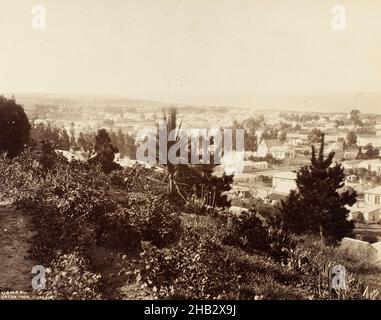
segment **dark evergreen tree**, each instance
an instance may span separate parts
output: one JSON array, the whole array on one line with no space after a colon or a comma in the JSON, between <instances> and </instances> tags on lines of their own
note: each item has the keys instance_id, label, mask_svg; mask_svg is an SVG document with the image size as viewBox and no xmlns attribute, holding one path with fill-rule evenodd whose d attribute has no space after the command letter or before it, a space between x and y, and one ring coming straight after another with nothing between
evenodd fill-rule
<instances>
[{"instance_id":1,"label":"dark evergreen tree","mask_svg":"<svg viewBox=\"0 0 381 320\"><path fill-rule=\"evenodd\" d=\"M356 146L357 144L357 136L355 132L352 131L348 133L346 137L346 141L347 145L353 147L351 146Z\"/></svg>"},{"instance_id":2,"label":"dark evergreen tree","mask_svg":"<svg viewBox=\"0 0 381 320\"><path fill-rule=\"evenodd\" d=\"M296 182L298 191L292 191L286 201L282 201L281 211L285 228L296 233L311 233L318 234L330 244L334 244L341 240L344 236L351 236L354 226L353 222L347 220L349 211L346 207L347 205L352 206L356 201L356 193L351 190L343 190L345 175L343 167L339 164L333 164L334 153L332 152L324 159L324 134L322 134L319 154L317 158L314 146L312 146L312 154L311 165L303 167L298 173Z\"/></svg>"},{"instance_id":3,"label":"dark evergreen tree","mask_svg":"<svg viewBox=\"0 0 381 320\"><path fill-rule=\"evenodd\" d=\"M95 148L96 156L88 161L91 163L99 164L104 172L107 174L114 170L122 168L120 165L114 162L115 155L118 151L118 149L112 145L111 140L109 135L105 129L100 129L97 134L95 138Z\"/></svg>"},{"instance_id":4,"label":"dark evergreen tree","mask_svg":"<svg viewBox=\"0 0 381 320\"><path fill-rule=\"evenodd\" d=\"M17 155L24 149L25 145L29 142L30 130L30 125L26 114L22 106L17 104L14 100L9 100L0 95L0 153L5 152L9 157L13 157Z\"/></svg>"}]
</instances>

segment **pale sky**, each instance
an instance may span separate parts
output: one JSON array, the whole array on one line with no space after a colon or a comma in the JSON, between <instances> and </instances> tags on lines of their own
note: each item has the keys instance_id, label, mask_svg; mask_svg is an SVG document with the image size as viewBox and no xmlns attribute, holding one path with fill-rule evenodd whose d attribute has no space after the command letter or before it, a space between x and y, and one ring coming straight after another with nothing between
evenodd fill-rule
<instances>
[{"instance_id":1,"label":"pale sky","mask_svg":"<svg viewBox=\"0 0 381 320\"><path fill-rule=\"evenodd\" d=\"M379 105L381 89L381 0L162 0L0 0L0 92L115 94L128 97L192 103L246 105L260 107L261 101L258 97L271 96L275 104L282 104L281 95L297 95L302 102L311 96L318 100L317 104L310 103L313 108L320 104L319 95L346 96L348 103L363 104L364 111L372 111ZM32 25L32 6L42 4L46 9L47 30L33 30ZM335 5L342 5L346 10L346 30L332 30L332 10Z\"/></svg>"}]
</instances>

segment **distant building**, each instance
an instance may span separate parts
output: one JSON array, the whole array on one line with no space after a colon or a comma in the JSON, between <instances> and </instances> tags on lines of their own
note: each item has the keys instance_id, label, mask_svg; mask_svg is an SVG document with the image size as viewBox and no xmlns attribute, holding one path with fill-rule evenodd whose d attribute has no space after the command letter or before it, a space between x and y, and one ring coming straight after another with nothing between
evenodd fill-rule
<instances>
[{"instance_id":1,"label":"distant building","mask_svg":"<svg viewBox=\"0 0 381 320\"><path fill-rule=\"evenodd\" d=\"M72 148L70 151L62 150L58 150L57 148L56 152L61 154L69 161L75 160L84 161L85 159L85 158L82 153L83 152L78 151L74 151Z\"/></svg>"},{"instance_id":2,"label":"distant building","mask_svg":"<svg viewBox=\"0 0 381 320\"><path fill-rule=\"evenodd\" d=\"M269 154L274 157L273 158L281 160L288 158L294 158L295 156L295 151L288 146L284 144L280 141L276 139L273 139L269 140L263 139L259 146L258 145L257 156L260 157L265 157Z\"/></svg>"},{"instance_id":3,"label":"distant building","mask_svg":"<svg viewBox=\"0 0 381 320\"><path fill-rule=\"evenodd\" d=\"M226 193L227 197L228 200L232 201L232 205L241 205L244 200L251 199L252 197L251 193L249 188L236 185L234 185L231 190L230 190Z\"/></svg>"},{"instance_id":4,"label":"distant building","mask_svg":"<svg viewBox=\"0 0 381 320\"><path fill-rule=\"evenodd\" d=\"M381 186L379 186L366 191L365 192L365 203L368 204L377 205L381 207L381 201L380 203L381 195Z\"/></svg>"},{"instance_id":5,"label":"distant building","mask_svg":"<svg viewBox=\"0 0 381 320\"><path fill-rule=\"evenodd\" d=\"M377 175L381 175L381 160L379 159L371 159L367 160L363 160L358 164L358 168L364 168L370 171L373 171L377 173Z\"/></svg>"},{"instance_id":6,"label":"distant building","mask_svg":"<svg viewBox=\"0 0 381 320\"><path fill-rule=\"evenodd\" d=\"M302 145L308 143L308 136L307 134L299 133L287 133L287 144L294 147Z\"/></svg>"},{"instance_id":7,"label":"distant building","mask_svg":"<svg viewBox=\"0 0 381 320\"><path fill-rule=\"evenodd\" d=\"M351 220L354 220L359 222L372 223L381 223L381 186L379 186L374 188L364 191L364 202L360 201L356 202L353 206L349 208L350 212L349 216Z\"/></svg>"},{"instance_id":8,"label":"distant building","mask_svg":"<svg viewBox=\"0 0 381 320\"><path fill-rule=\"evenodd\" d=\"M375 148L381 148L381 136L379 135L359 135L361 134L357 135L357 144L362 147L367 146L365 145L371 144Z\"/></svg>"},{"instance_id":9,"label":"distant building","mask_svg":"<svg viewBox=\"0 0 381 320\"><path fill-rule=\"evenodd\" d=\"M358 168L359 164L363 161L361 160L348 160L341 162L341 164L344 168L345 169L354 169Z\"/></svg>"},{"instance_id":10,"label":"distant building","mask_svg":"<svg viewBox=\"0 0 381 320\"><path fill-rule=\"evenodd\" d=\"M286 199L288 195L284 194L277 193L273 192L266 196L265 199L264 198L266 204L270 204L271 205L276 206L281 204L281 201Z\"/></svg>"},{"instance_id":11,"label":"distant building","mask_svg":"<svg viewBox=\"0 0 381 320\"><path fill-rule=\"evenodd\" d=\"M354 160L356 159L358 154L360 151L358 147L349 147L345 149L344 154L344 159L347 160Z\"/></svg>"},{"instance_id":12,"label":"distant building","mask_svg":"<svg viewBox=\"0 0 381 320\"><path fill-rule=\"evenodd\" d=\"M296 182L297 174L294 172L290 171L287 171L283 172L279 172L273 175L272 180L272 187L274 192L288 194L292 190L296 190L297 188Z\"/></svg>"},{"instance_id":13,"label":"distant building","mask_svg":"<svg viewBox=\"0 0 381 320\"><path fill-rule=\"evenodd\" d=\"M266 204L270 204L275 206L280 204L282 200L285 200L288 196L291 190L296 190L297 188L296 182L297 174L291 171L285 171L277 173L272 176L272 188L264 199Z\"/></svg>"},{"instance_id":14,"label":"distant building","mask_svg":"<svg viewBox=\"0 0 381 320\"><path fill-rule=\"evenodd\" d=\"M244 165L244 171L264 170L268 169L269 165L267 161L256 161L245 160Z\"/></svg>"}]
</instances>

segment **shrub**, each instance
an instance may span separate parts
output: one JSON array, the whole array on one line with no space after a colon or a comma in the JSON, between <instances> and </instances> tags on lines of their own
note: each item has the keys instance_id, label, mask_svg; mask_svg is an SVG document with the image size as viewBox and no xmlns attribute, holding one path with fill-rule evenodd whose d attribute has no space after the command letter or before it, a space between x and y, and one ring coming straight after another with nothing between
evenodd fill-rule
<instances>
[{"instance_id":1,"label":"shrub","mask_svg":"<svg viewBox=\"0 0 381 320\"><path fill-rule=\"evenodd\" d=\"M160 249L145 242L140 258L140 262L142 266L137 268L133 274L136 276L136 280L144 287L149 287L158 298L171 297L198 299L210 299L221 298L222 295L228 293L235 287L239 285L242 276L238 273L233 271L234 267L234 262L229 259L228 255L223 254L219 247L214 243L190 233L179 242L176 246L169 249Z\"/></svg>"},{"instance_id":2,"label":"shrub","mask_svg":"<svg viewBox=\"0 0 381 320\"><path fill-rule=\"evenodd\" d=\"M30 129L30 125L26 114L22 106L18 104L13 100L9 100L0 95L0 153L7 153L7 156L12 157L16 156L23 150L29 139Z\"/></svg>"},{"instance_id":3,"label":"shrub","mask_svg":"<svg viewBox=\"0 0 381 320\"><path fill-rule=\"evenodd\" d=\"M53 261L51 269L51 273L47 275L46 290L40 290L40 294L43 298L48 299L77 300L100 299L101 297L99 290L100 275L93 273L90 269L90 264L88 260L84 258L79 252L73 252L73 253L62 255L58 259Z\"/></svg>"},{"instance_id":4,"label":"shrub","mask_svg":"<svg viewBox=\"0 0 381 320\"><path fill-rule=\"evenodd\" d=\"M98 239L100 244L117 249L124 251L135 250L140 248L141 236L140 232L134 227L130 223L130 215L127 209L119 206L117 210L110 212L105 213L102 219L98 225L99 227L99 237Z\"/></svg>"},{"instance_id":5,"label":"shrub","mask_svg":"<svg viewBox=\"0 0 381 320\"><path fill-rule=\"evenodd\" d=\"M250 211L241 213L239 216L232 216L228 228L229 228L229 232L224 241L226 244L240 247L245 250L249 252L261 251L265 251L269 250L270 245L268 237L268 233L266 229L263 225L262 221L257 215L255 211L251 210Z\"/></svg>"},{"instance_id":6,"label":"shrub","mask_svg":"<svg viewBox=\"0 0 381 320\"><path fill-rule=\"evenodd\" d=\"M144 241L148 241L159 247L164 247L164 246L175 242L179 237L181 229L181 221L176 211L176 207L170 203L168 199L158 196L147 194L144 200L131 201L130 207L128 209L130 216L131 225L139 231Z\"/></svg>"}]
</instances>

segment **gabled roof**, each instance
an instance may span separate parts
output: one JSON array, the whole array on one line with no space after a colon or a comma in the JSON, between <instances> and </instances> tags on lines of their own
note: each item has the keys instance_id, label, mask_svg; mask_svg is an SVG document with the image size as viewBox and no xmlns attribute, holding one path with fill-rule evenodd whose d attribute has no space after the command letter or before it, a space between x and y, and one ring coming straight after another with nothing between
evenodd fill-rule
<instances>
[{"instance_id":1,"label":"gabled roof","mask_svg":"<svg viewBox=\"0 0 381 320\"><path fill-rule=\"evenodd\" d=\"M381 241L371 244L377 251L381 252Z\"/></svg>"},{"instance_id":2,"label":"gabled roof","mask_svg":"<svg viewBox=\"0 0 381 320\"><path fill-rule=\"evenodd\" d=\"M378 186L376 187L365 191L365 193L377 194L381 194L381 186Z\"/></svg>"},{"instance_id":3,"label":"gabled roof","mask_svg":"<svg viewBox=\"0 0 381 320\"><path fill-rule=\"evenodd\" d=\"M286 199L288 195L286 194L274 193L272 193L270 194L264 198L267 199L268 199L273 201L275 201L273 200L278 201Z\"/></svg>"},{"instance_id":4,"label":"gabled roof","mask_svg":"<svg viewBox=\"0 0 381 320\"><path fill-rule=\"evenodd\" d=\"M355 153L359 152L359 148L357 147L347 147L345 151L347 153Z\"/></svg>"},{"instance_id":5,"label":"gabled roof","mask_svg":"<svg viewBox=\"0 0 381 320\"><path fill-rule=\"evenodd\" d=\"M285 179L296 180L298 174L292 171L281 171L283 172L278 172L272 175L273 178L280 178Z\"/></svg>"},{"instance_id":6,"label":"gabled roof","mask_svg":"<svg viewBox=\"0 0 381 320\"><path fill-rule=\"evenodd\" d=\"M280 141L276 139L264 139L263 141L266 145L269 148L274 147L278 147L283 146L283 143Z\"/></svg>"}]
</instances>

